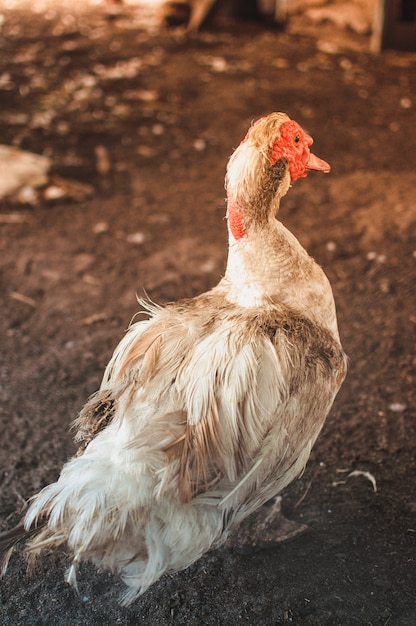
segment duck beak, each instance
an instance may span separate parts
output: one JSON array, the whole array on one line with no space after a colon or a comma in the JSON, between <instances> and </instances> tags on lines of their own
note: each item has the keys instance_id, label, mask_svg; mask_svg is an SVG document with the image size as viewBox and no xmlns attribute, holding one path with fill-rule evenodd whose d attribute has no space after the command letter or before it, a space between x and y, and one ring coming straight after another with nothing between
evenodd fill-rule
<instances>
[{"instance_id":1,"label":"duck beak","mask_svg":"<svg viewBox=\"0 0 416 626\"><path fill-rule=\"evenodd\" d=\"M325 173L329 173L331 169L329 164L312 153L310 153L308 161L306 163L306 171L321 171Z\"/></svg>"}]
</instances>

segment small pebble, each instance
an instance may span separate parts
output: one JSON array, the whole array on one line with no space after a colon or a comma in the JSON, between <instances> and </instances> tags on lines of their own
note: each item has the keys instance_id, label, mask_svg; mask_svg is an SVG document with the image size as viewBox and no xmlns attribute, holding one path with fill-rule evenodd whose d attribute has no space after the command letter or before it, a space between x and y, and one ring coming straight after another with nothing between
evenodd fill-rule
<instances>
[{"instance_id":1,"label":"small pebble","mask_svg":"<svg viewBox=\"0 0 416 626\"><path fill-rule=\"evenodd\" d=\"M59 199L65 197L65 190L62 188L56 185L49 185L45 190L43 195L46 200L54 200Z\"/></svg>"},{"instance_id":2,"label":"small pebble","mask_svg":"<svg viewBox=\"0 0 416 626\"><path fill-rule=\"evenodd\" d=\"M213 57L211 60L211 66L213 70L213 71L221 73L221 72L225 72L227 69L227 63L225 59L221 57Z\"/></svg>"},{"instance_id":3,"label":"small pebble","mask_svg":"<svg viewBox=\"0 0 416 626\"><path fill-rule=\"evenodd\" d=\"M160 136L164 134L164 126L161 124L154 124L152 128L152 133L156 136Z\"/></svg>"},{"instance_id":4,"label":"small pebble","mask_svg":"<svg viewBox=\"0 0 416 626\"><path fill-rule=\"evenodd\" d=\"M371 251L367 253L366 258L371 261L376 261L379 263L385 263L387 256L383 254L379 254L375 251Z\"/></svg>"},{"instance_id":5,"label":"small pebble","mask_svg":"<svg viewBox=\"0 0 416 626\"><path fill-rule=\"evenodd\" d=\"M200 152L205 150L206 146L206 143L204 139L200 138L201 139L196 139L193 144L194 149Z\"/></svg>"},{"instance_id":6,"label":"small pebble","mask_svg":"<svg viewBox=\"0 0 416 626\"><path fill-rule=\"evenodd\" d=\"M407 109L411 108L412 104L411 98L405 97L400 100L400 106L403 108Z\"/></svg>"},{"instance_id":7,"label":"small pebble","mask_svg":"<svg viewBox=\"0 0 416 626\"><path fill-rule=\"evenodd\" d=\"M139 232L129 234L126 238L126 241L130 243L137 244L141 244L145 242L146 237L144 233L139 231Z\"/></svg>"},{"instance_id":8,"label":"small pebble","mask_svg":"<svg viewBox=\"0 0 416 626\"><path fill-rule=\"evenodd\" d=\"M388 408L392 411L395 412L399 413L404 411L407 407L407 405L403 403L397 402L393 403L391 403Z\"/></svg>"},{"instance_id":9,"label":"small pebble","mask_svg":"<svg viewBox=\"0 0 416 626\"><path fill-rule=\"evenodd\" d=\"M212 259L208 259L205 263L201 264L200 267L201 272L208 273L212 272L215 269L216 265L215 261Z\"/></svg>"},{"instance_id":10,"label":"small pebble","mask_svg":"<svg viewBox=\"0 0 416 626\"><path fill-rule=\"evenodd\" d=\"M103 221L96 223L93 228L93 233L98 234L100 234L108 231L109 230L109 226L107 222Z\"/></svg>"}]
</instances>

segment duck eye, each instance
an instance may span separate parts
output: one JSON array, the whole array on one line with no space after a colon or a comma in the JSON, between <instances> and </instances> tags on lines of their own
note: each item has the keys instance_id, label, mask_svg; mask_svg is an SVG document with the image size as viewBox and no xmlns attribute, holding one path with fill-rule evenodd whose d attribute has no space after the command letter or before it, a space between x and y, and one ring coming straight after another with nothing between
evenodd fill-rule
<instances>
[{"instance_id":1,"label":"duck eye","mask_svg":"<svg viewBox=\"0 0 416 626\"><path fill-rule=\"evenodd\" d=\"M296 144L300 142L300 136L298 135L296 135L294 139L294 143Z\"/></svg>"}]
</instances>

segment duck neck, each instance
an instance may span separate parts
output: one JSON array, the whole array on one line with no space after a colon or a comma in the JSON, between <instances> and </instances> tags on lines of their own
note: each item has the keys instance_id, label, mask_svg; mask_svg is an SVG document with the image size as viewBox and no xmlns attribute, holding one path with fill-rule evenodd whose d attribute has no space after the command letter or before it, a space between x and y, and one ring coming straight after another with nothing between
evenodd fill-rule
<instances>
[{"instance_id":1,"label":"duck neck","mask_svg":"<svg viewBox=\"0 0 416 626\"><path fill-rule=\"evenodd\" d=\"M226 272L221 286L225 287L227 300L245 308L268 306L278 303L303 312L316 322L326 327L337 335L336 319L332 293L328 280L320 267L307 253L292 233L270 213L260 223L253 219L235 203L229 201L227 214L229 234L229 248Z\"/></svg>"},{"instance_id":2,"label":"duck neck","mask_svg":"<svg viewBox=\"0 0 416 626\"><path fill-rule=\"evenodd\" d=\"M238 302L247 306L257 306L268 301L280 291L285 283L294 279L295 268L299 266L299 256L305 262L310 258L296 239L274 216L274 211L260 211L257 204L255 216L245 209L240 208L234 201L229 200L227 210L229 237L229 251L225 278L231 285L231 297L237 298ZM278 203L275 209L277 213Z\"/></svg>"}]
</instances>

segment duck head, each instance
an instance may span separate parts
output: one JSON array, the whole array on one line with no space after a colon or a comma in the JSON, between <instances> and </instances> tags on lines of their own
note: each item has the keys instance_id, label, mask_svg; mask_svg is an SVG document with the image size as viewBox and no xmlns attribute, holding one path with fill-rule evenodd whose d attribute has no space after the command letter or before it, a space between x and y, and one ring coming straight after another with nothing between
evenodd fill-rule
<instances>
[{"instance_id":1,"label":"duck head","mask_svg":"<svg viewBox=\"0 0 416 626\"><path fill-rule=\"evenodd\" d=\"M226 187L228 198L228 208L227 213L230 229L235 239L241 238L247 224L253 221L261 223L276 215L281 198L286 194L291 184L300 178L306 177L309 171L321 171L326 173L330 171L330 165L309 151L313 140L296 121L292 120L284 113L273 113L260 119L252 125L240 145L233 153L228 164L226 178Z\"/></svg>"}]
</instances>

